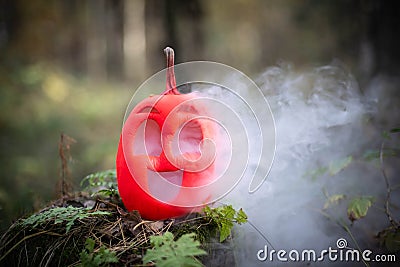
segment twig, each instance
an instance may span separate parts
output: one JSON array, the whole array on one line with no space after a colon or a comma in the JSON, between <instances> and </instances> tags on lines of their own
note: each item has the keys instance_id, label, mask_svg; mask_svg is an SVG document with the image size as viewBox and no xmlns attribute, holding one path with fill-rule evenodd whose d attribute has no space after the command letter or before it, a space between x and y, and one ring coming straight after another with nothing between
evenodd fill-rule
<instances>
[{"instance_id":1,"label":"twig","mask_svg":"<svg viewBox=\"0 0 400 267\"><path fill-rule=\"evenodd\" d=\"M124 246L126 246L126 241L123 229L122 228L121 222L121 218L119 218L118 221L119 226L123 240Z\"/></svg>"},{"instance_id":2,"label":"twig","mask_svg":"<svg viewBox=\"0 0 400 267\"><path fill-rule=\"evenodd\" d=\"M141 222L135 225L132 231L132 232L136 230L139 226L143 225L147 225L145 224L150 223L154 221L148 221L142 220Z\"/></svg>"},{"instance_id":3,"label":"twig","mask_svg":"<svg viewBox=\"0 0 400 267\"><path fill-rule=\"evenodd\" d=\"M341 227L348 233L355 244L357 248L357 250L361 253L362 253L361 249L358 243L350 230L350 228L342 221L344 220L339 220L338 222ZM365 266L369 267L370 266L369 263L366 262L362 256L362 260Z\"/></svg>"},{"instance_id":4,"label":"twig","mask_svg":"<svg viewBox=\"0 0 400 267\"><path fill-rule=\"evenodd\" d=\"M76 140L63 133L62 132L60 136L59 149L59 154L61 161L61 197L64 198L69 192L70 186L67 180L68 179L70 174L68 166L68 162L71 158L70 153L70 146L74 143L76 143Z\"/></svg>"},{"instance_id":5,"label":"twig","mask_svg":"<svg viewBox=\"0 0 400 267\"><path fill-rule=\"evenodd\" d=\"M352 240L356 246L358 251L361 253L362 253L361 249L357 241L353 235L350 229L342 219L339 219L341 220L332 217L326 212L321 210L317 210L317 211L329 220L333 221L334 222L346 232L347 232ZM365 266L369 267L371 265L363 259L362 260Z\"/></svg>"},{"instance_id":6,"label":"twig","mask_svg":"<svg viewBox=\"0 0 400 267\"><path fill-rule=\"evenodd\" d=\"M165 232L169 231L170 228L174 222L175 221L172 221L170 222L164 227L162 231Z\"/></svg>"},{"instance_id":7,"label":"twig","mask_svg":"<svg viewBox=\"0 0 400 267\"><path fill-rule=\"evenodd\" d=\"M380 152L380 164L381 170L385 183L387 192L384 206L385 210L385 213L388 218L391 225L395 227L398 227L399 225L393 218L391 214L389 204L391 192L391 188L389 182L389 180L386 174L386 172L384 168L383 154L384 146L385 142L383 141L381 145Z\"/></svg>"}]
</instances>

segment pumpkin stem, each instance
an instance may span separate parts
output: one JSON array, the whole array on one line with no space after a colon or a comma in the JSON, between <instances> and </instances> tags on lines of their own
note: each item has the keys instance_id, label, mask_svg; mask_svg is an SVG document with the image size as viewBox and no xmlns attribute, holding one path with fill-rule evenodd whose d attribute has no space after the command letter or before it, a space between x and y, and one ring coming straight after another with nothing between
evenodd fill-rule
<instances>
[{"instance_id":1,"label":"pumpkin stem","mask_svg":"<svg viewBox=\"0 0 400 267\"><path fill-rule=\"evenodd\" d=\"M176 82L174 70L174 51L172 48L168 47L167 46L164 50L165 56L166 54L167 64L167 74L166 87L166 91L163 93L166 94L180 94L176 86Z\"/></svg>"}]
</instances>

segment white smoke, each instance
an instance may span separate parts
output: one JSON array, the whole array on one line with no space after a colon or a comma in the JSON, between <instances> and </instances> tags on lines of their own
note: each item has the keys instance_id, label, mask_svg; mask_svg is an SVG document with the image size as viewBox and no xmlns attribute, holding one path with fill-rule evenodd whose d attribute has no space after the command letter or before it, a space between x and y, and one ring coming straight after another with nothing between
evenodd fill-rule
<instances>
[{"instance_id":1,"label":"white smoke","mask_svg":"<svg viewBox=\"0 0 400 267\"><path fill-rule=\"evenodd\" d=\"M381 77L373 80L367 88L361 90L355 78L337 62L330 65L308 70L297 71L288 63L267 69L256 81L265 95L270 105L274 116L276 129L276 153L272 169L265 183L253 194L247 194L248 184L242 182L225 198L220 202L232 204L237 208L243 208L248 215L250 223L235 228L233 241L237 266L270 266L279 265L275 257L275 262L262 262L257 259L257 252L266 245L271 249L298 250L313 249L318 252L329 247L336 248L336 239L345 238L349 247L356 248L355 244L349 235L335 220L342 221L348 226L361 249L371 249L377 253L377 241L374 236L389 225L388 220L382 210L386 189L378 162L364 160L363 155L369 149L378 151L382 140L382 132L396 126L399 121L398 98L393 92L396 82ZM356 222L351 226L346 214L346 203L354 196L369 195L374 196L376 201L366 217ZM324 190L328 195L341 194L347 195L344 202L327 210L323 211L325 201ZM399 183L398 170L395 160L387 160L386 165L392 185ZM363 263L348 263L323 261L327 265L339 265L348 264L352 266ZM399 205L399 191L393 191L391 200ZM304 266L308 262L299 262L289 264L295 266ZM342 169L343 162L349 163L347 167ZM250 143L257 143L257 140L250 138ZM326 166L326 172L317 172ZM330 216L331 220L322 214L322 211ZM334 169L335 164L339 164L338 170ZM387 108L391 109L388 117Z\"/></svg>"}]
</instances>

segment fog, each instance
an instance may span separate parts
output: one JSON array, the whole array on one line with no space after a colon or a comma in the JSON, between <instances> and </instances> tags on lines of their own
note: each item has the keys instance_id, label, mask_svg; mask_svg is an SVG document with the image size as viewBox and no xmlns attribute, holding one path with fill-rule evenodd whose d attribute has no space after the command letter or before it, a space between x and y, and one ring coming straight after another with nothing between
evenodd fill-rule
<instances>
[{"instance_id":1,"label":"fog","mask_svg":"<svg viewBox=\"0 0 400 267\"><path fill-rule=\"evenodd\" d=\"M383 141L386 148L393 147L399 139L396 134L389 134L390 138L384 138L383 133L397 126L398 118L398 94L395 90L396 81L389 77L378 76L362 89L350 72L339 62L334 62L330 65L305 69L297 69L289 63L283 63L269 68L255 79L271 107L275 122L276 132L276 152L271 170L266 180L255 193L249 194L248 189L249 177L244 177L236 188L218 203L232 204L237 208L243 208L249 217L249 223L235 228L232 241L237 266L272 266L279 263L275 257L272 263L268 259L264 262L257 260L257 252L267 244L269 250L296 250L314 249L318 256L321 250L330 248L337 249L336 241L340 238L346 239L348 248L370 249L375 253L381 252L376 234L389 226L389 221L383 210L386 188L378 156ZM373 196L375 201L365 217L357 221L352 225L346 214L349 201L356 196ZM398 175L399 161L393 157L384 157L384 168L392 187L400 183ZM398 221L399 190L391 192L391 212ZM338 204L333 203L324 209L328 197L336 194L345 196ZM329 262L326 256L323 264L343 266L344 262ZM249 143L257 144L261 141L250 134ZM292 262L292 266L303 266L309 262ZM363 266L362 261L348 264ZM373 154L378 155L371 159L367 156ZM320 266L321 262L310 263ZM386 110L394 116L387 116ZM255 167L249 162L250 169Z\"/></svg>"}]
</instances>

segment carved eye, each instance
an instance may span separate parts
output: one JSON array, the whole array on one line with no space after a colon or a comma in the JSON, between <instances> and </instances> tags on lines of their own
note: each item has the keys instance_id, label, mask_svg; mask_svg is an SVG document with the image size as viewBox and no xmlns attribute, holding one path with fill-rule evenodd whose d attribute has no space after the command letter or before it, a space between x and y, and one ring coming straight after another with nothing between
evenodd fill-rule
<instances>
[{"instance_id":1,"label":"carved eye","mask_svg":"<svg viewBox=\"0 0 400 267\"><path fill-rule=\"evenodd\" d=\"M161 132L159 127L157 123L153 120L149 119L150 120L146 120L139 126L135 136L134 147L134 155L141 155L158 156L162 153L161 138Z\"/></svg>"}]
</instances>

